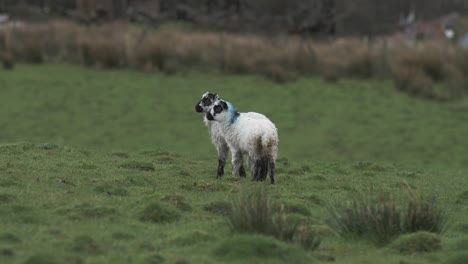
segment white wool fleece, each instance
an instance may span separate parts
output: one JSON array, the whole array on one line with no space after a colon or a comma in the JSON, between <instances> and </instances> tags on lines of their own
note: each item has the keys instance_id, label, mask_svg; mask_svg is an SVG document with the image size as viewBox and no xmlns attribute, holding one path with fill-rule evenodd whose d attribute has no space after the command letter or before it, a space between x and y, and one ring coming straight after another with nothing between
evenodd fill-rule
<instances>
[{"instance_id":1,"label":"white wool fleece","mask_svg":"<svg viewBox=\"0 0 468 264\"><path fill-rule=\"evenodd\" d=\"M277 129L271 121L263 115L255 112L250 112L246 113L241 113L234 122L222 122L222 131L226 141L230 147L248 153L249 157L254 160L259 159L262 157L267 156L274 160L277 159L278 144L279 142Z\"/></svg>"},{"instance_id":2,"label":"white wool fleece","mask_svg":"<svg viewBox=\"0 0 468 264\"><path fill-rule=\"evenodd\" d=\"M277 128L268 118L261 114L253 112L243 113L237 112L233 105L227 101L220 100L215 103L206 116L208 120L217 122L221 124L221 129L225 139L232 153L232 163L234 168L242 161L238 158L240 154L247 152L249 164L254 180L264 180L269 166L271 182L274 183L274 172L275 162L277 158L278 146L279 142Z\"/></svg>"}]
</instances>

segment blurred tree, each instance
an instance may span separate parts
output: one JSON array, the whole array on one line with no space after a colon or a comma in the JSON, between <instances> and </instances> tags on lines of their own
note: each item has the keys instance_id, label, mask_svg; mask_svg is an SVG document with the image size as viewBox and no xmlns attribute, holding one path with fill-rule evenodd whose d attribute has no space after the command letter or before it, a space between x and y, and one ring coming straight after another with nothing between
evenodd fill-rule
<instances>
[{"instance_id":1,"label":"blurred tree","mask_svg":"<svg viewBox=\"0 0 468 264\"><path fill-rule=\"evenodd\" d=\"M165 21L176 20L184 20L202 27L223 30L275 33L281 32L285 33L329 35L338 34L361 34L368 35L388 32L397 29L402 18L407 18L409 14L423 20L435 18L455 11L461 14L468 14L468 0L320 0L170 0L0 0L0 12L7 12L24 19L32 18L32 14L40 12L54 16L62 16L71 17L77 13L82 18L119 19L126 18L131 11L139 15L140 19L134 19L133 15L127 18L137 21L148 20L158 24Z\"/></svg>"}]
</instances>

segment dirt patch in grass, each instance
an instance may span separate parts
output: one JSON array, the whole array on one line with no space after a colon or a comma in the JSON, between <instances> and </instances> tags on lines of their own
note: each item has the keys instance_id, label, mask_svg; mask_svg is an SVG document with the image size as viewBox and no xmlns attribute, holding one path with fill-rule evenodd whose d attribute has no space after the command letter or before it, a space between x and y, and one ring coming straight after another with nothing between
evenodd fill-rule
<instances>
[{"instance_id":1,"label":"dirt patch in grass","mask_svg":"<svg viewBox=\"0 0 468 264\"><path fill-rule=\"evenodd\" d=\"M9 194L0 194L0 204L3 204L10 203L16 200L16 196Z\"/></svg>"},{"instance_id":2,"label":"dirt patch in grass","mask_svg":"<svg viewBox=\"0 0 468 264\"><path fill-rule=\"evenodd\" d=\"M1 256L6 257L11 257L15 256L15 251L13 249L5 248L4 249L0 249L0 258Z\"/></svg>"},{"instance_id":3,"label":"dirt patch in grass","mask_svg":"<svg viewBox=\"0 0 468 264\"><path fill-rule=\"evenodd\" d=\"M146 171L155 171L155 168L153 164L148 162L132 161L128 161L130 162L126 162L119 165L119 168L131 169L135 170Z\"/></svg>"},{"instance_id":4,"label":"dirt patch in grass","mask_svg":"<svg viewBox=\"0 0 468 264\"><path fill-rule=\"evenodd\" d=\"M149 205L141 212L140 216L140 220L145 222L162 223L168 223L177 221L181 216L180 212L176 209L172 207L165 205L164 204L155 202Z\"/></svg>"},{"instance_id":5,"label":"dirt patch in grass","mask_svg":"<svg viewBox=\"0 0 468 264\"><path fill-rule=\"evenodd\" d=\"M206 211L219 215L226 216L230 214L232 210L231 205L229 202L223 201L216 201L205 205L203 208Z\"/></svg>"},{"instance_id":6,"label":"dirt patch in grass","mask_svg":"<svg viewBox=\"0 0 468 264\"><path fill-rule=\"evenodd\" d=\"M104 207L95 207L87 203L83 203L85 204L76 205L75 207L66 209L61 209L57 210L57 213L65 215L72 219L92 219L101 218L118 215L118 211L114 208Z\"/></svg>"},{"instance_id":7,"label":"dirt patch in grass","mask_svg":"<svg viewBox=\"0 0 468 264\"><path fill-rule=\"evenodd\" d=\"M43 143L45 144L41 144L37 146L39 149L50 150L59 148L59 145L58 144L50 143Z\"/></svg>"},{"instance_id":8,"label":"dirt patch in grass","mask_svg":"<svg viewBox=\"0 0 468 264\"><path fill-rule=\"evenodd\" d=\"M96 243L94 239L88 236L78 236L73 240L71 248L72 251L89 255L98 255L102 253L100 246Z\"/></svg>"},{"instance_id":9,"label":"dirt patch in grass","mask_svg":"<svg viewBox=\"0 0 468 264\"><path fill-rule=\"evenodd\" d=\"M170 195L166 195L160 200L166 202L182 211L191 211L192 209L192 207L185 201L185 197L181 195L176 195L172 194Z\"/></svg>"},{"instance_id":10,"label":"dirt patch in grass","mask_svg":"<svg viewBox=\"0 0 468 264\"><path fill-rule=\"evenodd\" d=\"M134 235L122 232L116 232L112 234L112 239L119 240L123 240L127 241L135 239L135 237Z\"/></svg>"},{"instance_id":11,"label":"dirt patch in grass","mask_svg":"<svg viewBox=\"0 0 468 264\"><path fill-rule=\"evenodd\" d=\"M37 255L33 255L26 259L27 260L23 263L26 264L54 264L59 263L56 258L50 255L44 254L35 254Z\"/></svg>"},{"instance_id":12,"label":"dirt patch in grass","mask_svg":"<svg viewBox=\"0 0 468 264\"><path fill-rule=\"evenodd\" d=\"M229 188L221 182L206 182L200 181L202 182L185 183L180 186L180 188L181 188L188 191L197 191L210 192L225 191Z\"/></svg>"},{"instance_id":13,"label":"dirt patch in grass","mask_svg":"<svg viewBox=\"0 0 468 264\"><path fill-rule=\"evenodd\" d=\"M0 236L0 242L15 244L17 244L21 243L21 239L16 236L16 235L9 233L5 233L1 235Z\"/></svg>"},{"instance_id":14,"label":"dirt patch in grass","mask_svg":"<svg viewBox=\"0 0 468 264\"><path fill-rule=\"evenodd\" d=\"M122 187L113 185L111 184L105 184L103 185L97 186L94 190L98 193L106 194L109 195L122 196L126 196L129 194L128 190Z\"/></svg>"},{"instance_id":15,"label":"dirt patch in grass","mask_svg":"<svg viewBox=\"0 0 468 264\"><path fill-rule=\"evenodd\" d=\"M213 235L203 231L197 230L192 232L176 236L175 238L171 240L171 244L172 243L179 246L190 246L199 243L204 242L211 241L216 238Z\"/></svg>"},{"instance_id":16,"label":"dirt patch in grass","mask_svg":"<svg viewBox=\"0 0 468 264\"><path fill-rule=\"evenodd\" d=\"M125 159L130 157L130 155L124 152L116 152L112 153L113 158L114 157L123 158Z\"/></svg>"},{"instance_id":17,"label":"dirt patch in grass","mask_svg":"<svg viewBox=\"0 0 468 264\"><path fill-rule=\"evenodd\" d=\"M459 204L468 204L468 191L464 191L463 193L459 194L456 200L456 203Z\"/></svg>"}]
</instances>

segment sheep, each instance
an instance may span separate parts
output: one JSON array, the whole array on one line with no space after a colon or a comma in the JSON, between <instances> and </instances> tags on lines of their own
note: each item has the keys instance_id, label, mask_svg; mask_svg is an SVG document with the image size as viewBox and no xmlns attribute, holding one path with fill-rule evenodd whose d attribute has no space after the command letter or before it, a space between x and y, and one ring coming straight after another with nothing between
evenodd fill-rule
<instances>
[{"instance_id":1,"label":"sheep","mask_svg":"<svg viewBox=\"0 0 468 264\"><path fill-rule=\"evenodd\" d=\"M239 113L231 103L223 100L217 100L206 114L206 118L211 121L215 121L219 123L226 142L233 153L248 153L248 162L254 181L261 181L266 180L269 166L270 172L270 178L271 184L275 184L275 164L277 156L279 139L276 126L266 117L261 114L252 112L246 113ZM233 166L241 161L237 160L238 155L233 155L232 160Z\"/></svg>"},{"instance_id":2,"label":"sheep","mask_svg":"<svg viewBox=\"0 0 468 264\"><path fill-rule=\"evenodd\" d=\"M217 148L218 159L217 178L223 177L226 159L228 158L229 148L227 144L221 131L221 124L207 120L206 115L204 115L204 123L208 128L212 143ZM214 103L222 99L217 94L209 92L205 92L207 93L203 94L201 100L196 104L195 108L196 112L200 112L206 113L210 110ZM242 163L242 153L236 153L236 165L233 164L233 168L232 175L237 176L246 177L246 173ZM238 162L240 159L240 163Z\"/></svg>"}]
</instances>

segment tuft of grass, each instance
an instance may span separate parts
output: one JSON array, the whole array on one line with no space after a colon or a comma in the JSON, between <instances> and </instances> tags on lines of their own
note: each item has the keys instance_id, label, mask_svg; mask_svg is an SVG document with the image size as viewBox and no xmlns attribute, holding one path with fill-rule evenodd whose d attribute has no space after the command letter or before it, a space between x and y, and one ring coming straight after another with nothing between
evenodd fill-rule
<instances>
[{"instance_id":1,"label":"tuft of grass","mask_svg":"<svg viewBox=\"0 0 468 264\"><path fill-rule=\"evenodd\" d=\"M420 231L415 233L402 235L397 239L391 243L390 247L404 254L425 253L440 250L442 247L442 241L439 235L437 234L424 231Z\"/></svg>"},{"instance_id":2,"label":"tuft of grass","mask_svg":"<svg viewBox=\"0 0 468 264\"><path fill-rule=\"evenodd\" d=\"M412 192L410 196L409 200L407 204L406 209L402 216L402 231L406 233L412 232L423 231L438 233L444 232L447 225L447 217L442 209L438 205L434 199L429 200L423 199L419 194Z\"/></svg>"},{"instance_id":3,"label":"tuft of grass","mask_svg":"<svg viewBox=\"0 0 468 264\"><path fill-rule=\"evenodd\" d=\"M99 244L97 244L93 238L88 236L82 235L84 236L79 236L74 239L71 248L72 251L89 255L97 255L102 253L102 251Z\"/></svg>"},{"instance_id":4,"label":"tuft of grass","mask_svg":"<svg viewBox=\"0 0 468 264\"><path fill-rule=\"evenodd\" d=\"M286 216L283 205L277 205L273 203L268 195L267 189L263 186L242 190L237 198L233 200L231 207L231 212L228 216L228 219L233 229L238 232L251 233L256 233L270 235L285 240L292 240L293 234L297 227L296 224L290 225L290 223L286 222ZM278 214L275 209L275 208L281 208Z\"/></svg>"},{"instance_id":5,"label":"tuft of grass","mask_svg":"<svg viewBox=\"0 0 468 264\"><path fill-rule=\"evenodd\" d=\"M468 254L466 253L462 253L450 258L446 263L449 264L463 264L468 263Z\"/></svg>"},{"instance_id":6,"label":"tuft of grass","mask_svg":"<svg viewBox=\"0 0 468 264\"><path fill-rule=\"evenodd\" d=\"M347 237L362 237L370 240L379 245L386 244L401 234L423 231L442 233L446 225L446 217L442 210L436 206L435 201L427 201L420 196L413 193L409 194L407 200L401 204L396 200L394 196L388 193L384 193L377 196L366 194L357 196L352 198L344 204L336 208L331 210L331 224L337 231L341 235Z\"/></svg>"},{"instance_id":7,"label":"tuft of grass","mask_svg":"<svg viewBox=\"0 0 468 264\"><path fill-rule=\"evenodd\" d=\"M159 203L155 202L145 207L143 211L141 213L139 218L140 220L145 222L162 223L168 223L177 221L181 216L180 212L172 207Z\"/></svg>"},{"instance_id":8,"label":"tuft of grass","mask_svg":"<svg viewBox=\"0 0 468 264\"><path fill-rule=\"evenodd\" d=\"M51 264L60 263L58 260L51 255L45 254L36 254L31 256L25 260L24 264Z\"/></svg>"},{"instance_id":9,"label":"tuft of grass","mask_svg":"<svg viewBox=\"0 0 468 264\"><path fill-rule=\"evenodd\" d=\"M401 212L398 210L395 198L387 193L377 197L365 196L359 196L348 201L337 210L332 210L332 224L341 235L348 236L367 237L379 244L383 244L398 236L401 232Z\"/></svg>"},{"instance_id":10,"label":"tuft of grass","mask_svg":"<svg viewBox=\"0 0 468 264\"><path fill-rule=\"evenodd\" d=\"M291 241L295 240L303 244L308 248L316 248L311 245L320 244L320 238L313 232L300 225L299 221L293 221L287 216L284 205L272 202L265 186L260 186L242 190L237 199L234 199L231 206L231 211L227 216L233 230L237 232L246 233L254 233L268 235L272 236L284 241ZM302 229L297 228L302 227Z\"/></svg>"},{"instance_id":11,"label":"tuft of grass","mask_svg":"<svg viewBox=\"0 0 468 264\"><path fill-rule=\"evenodd\" d=\"M301 245L304 249L309 250L313 250L317 248L318 248L321 243L321 239L317 232L310 227L309 226L301 225L296 231L293 238L293 241Z\"/></svg>"},{"instance_id":12,"label":"tuft of grass","mask_svg":"<svg viewBox=\"0 0 468 264\"><path fill-rule=\"evenodd\" d=\"M154 171L155 169L154 165L153 164L148 162L133 161L129 161L119 165L119 168L132 169L144 171Z\"/></svg>"},{"instance_id":13,"label":"tuft of grass","mask_svg":"<svg viewBox=\"0 0 468 264\"><path fill-rule=\"evenodd\" d=\"M286 203L282 206L284 206L284 211L289 214L290 213L298 214L304 216L311 216L311 215L310 211L306 205L299 203Z\"/></svg>"},{"instance_id":14,"label":"tuft of grass","mask_svg":"<svg viewBox=\"0 0 468 264\"><path fill-rule=\"evenodd\" d=\"M242 260L249 262L271 262L278 261L282 262L287 261L293 263L311 263L312 261L308 255L302 250L296 247L274 239L273 238L260 235L255 235L237 234L222 241L218 247L213 251L214 255L224 261L235 260L237 261Z\"/></svg>"}]
</instances>

